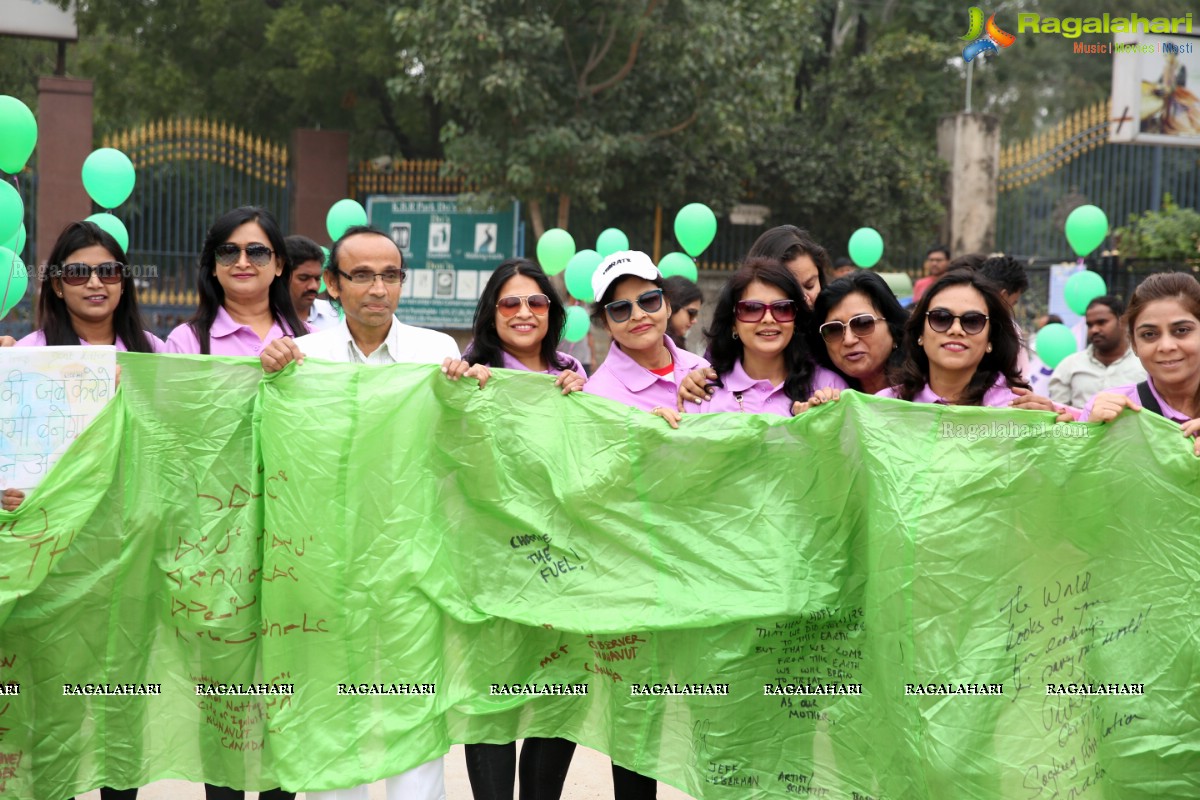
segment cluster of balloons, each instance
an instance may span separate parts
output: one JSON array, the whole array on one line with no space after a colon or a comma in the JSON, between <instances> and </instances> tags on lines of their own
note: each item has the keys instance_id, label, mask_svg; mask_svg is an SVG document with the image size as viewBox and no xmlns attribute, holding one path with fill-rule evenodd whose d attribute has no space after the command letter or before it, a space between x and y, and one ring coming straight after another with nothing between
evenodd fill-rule
<instances>
[{"instance_id":1,"label":"cluster of balloons","mask_svg":"<svg viewBox=\"0 0 1200 800\"><path fill-rule=\"evenodd\" d=\"M86 220L94 223L114 237L124 250L129 250L129 234L125 224L110 211L125 203L132 193L136 182L136 173L132 161L122 152L113 148L100 148L91 153L84 162L81 172L83 185L90 198L98 205L108 211L90 215Z\"/></svg>"},{"instance_id":2,"label":"cluster of balloons","mask_svg":"<svg viewBox=\"0 0 1200 800\"><path fill-rule=\"evenodd\" d=\"M595 247L579 250L572 235L562 228L546 230L538 240L536 248L537 260L548 275L564 273L563 278L570 296L584 303L596 302L592 287L592 275L606 256L631 248L628 236L618 228L607 228L598 235ZM715 237L717 225L716 215L703 203L692 203L683 207L676 216L674 226L676 239L685 252L671 252L662 257L658 266L664 278L679 275L694 281L699 277L695 258L709 246ZM564 339L575 343L586 337L590 324L586 310L578 305L568 308Z\"/></svg>"},{"instance_id":3,"label":"cluster of balloons","mask_svg":"<svg viewBox=\"0 0 1200 800\"><path fill-rule=\"evenodd\" d=\"M4 317L23 297L28 287L28 273L19 256L25 245L24 205L16 188L6 182L0 182L0 318ZM29 108L19 100L7 95L0 95L0 171L13 175L22 172L35 148L37 138L37 121Z\"/></svg>"},{"instance_id":4,"label":"cluster of balloons","mask_svg":"<svg viewBox=\"0 0 1200 800\"><path fill-rule=\"evenodd\" d=\"M1066 220L1065 231L1068 242L1081 261L1102 244L1108 235L1109 225L1105 211L1093 205L1083 205L1073 210ZM1043 327L1037 332L1036 347L1039 357L1049 368L1055 368L1064 358L1077 351L1078 343L1075 333L1064 324L1055 323ZM1064 287L1064 298L1069 309L1079 315L1085 314L1088 304L1094 299L1107 293L1107 288L1103 277L1092 271L1084 269L1071 276Z\"/></svg>"}]
</instances>

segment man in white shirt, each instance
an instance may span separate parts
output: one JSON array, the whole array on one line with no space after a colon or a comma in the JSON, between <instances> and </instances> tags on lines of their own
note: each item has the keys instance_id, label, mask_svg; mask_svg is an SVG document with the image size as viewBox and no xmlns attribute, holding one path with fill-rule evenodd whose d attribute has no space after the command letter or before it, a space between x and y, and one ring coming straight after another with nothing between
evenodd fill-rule
<instances>
[{"instance_id":1,"label":"man in white shirt","mask_svg":"<svg viewBox=\"0 0 1200 800\"><path fill-rule=\"evenodd\" d=\"M1071 354L1061 361L1050 376L1049 395L1053 401L1081 408L1098 393L1111 388L1146 381L1147 373L1128 342L1125 328L1120 321L1125 309L1124 302L1113 296L1102 296L1092 300L1087 307L1085 314L1089 344L1085 350Z\"/></svg>"},{"instance_id":2,"label":"man in white shirt","mask_svg":"<svg viewBox=\"0 0 1200 800\"><path fill-rule=\"evenodd\" d=\"M289 288L298 317L306 322L311 333L338 325L339 316L331 303L318 297L324 261L324 253L314 241L303 236L295 235L286 238L285 243L288 255L293 265L293 270Z\"/></svg>"},{"instance_id":3,"label":"man in white shirt","mask_svg":"<svg viewBox=\"0 0 1200 800\"><path fill-rule=\"evenodd\" d=\"M484 364L472 366L461 358L456 342L447 334L401 323L395 317L405 275L402 255L389 235L363 225L350 228L332 247L325 280L331 297L342 306L346 318L333 327L294 339L285 337L271 342L259 356L265 372L277 372L293 361L302 364L305 356L329 361L363 364L442 363L442 372L453 381L464 376L477 378L481 390L491 373ZM443 764L440 757L385 781L387 800L445 800ZM368 800L368 785L305 794L308 800Z\"/></svg>"}]
</instances>

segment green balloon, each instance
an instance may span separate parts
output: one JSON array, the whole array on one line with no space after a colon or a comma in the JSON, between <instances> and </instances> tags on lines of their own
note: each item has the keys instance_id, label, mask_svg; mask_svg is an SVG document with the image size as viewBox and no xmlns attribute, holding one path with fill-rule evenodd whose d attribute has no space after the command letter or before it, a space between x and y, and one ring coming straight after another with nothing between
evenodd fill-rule
<instances>
[{"instance_id":1,"label":"green balloon","mask_svg":"<svg viewBox=\"0 0 1200 800\"><path fill-rule=\"evenodd\" d=\"M627 235L619 229L613 228L608 228L600 233L597 239L596 250L602 258L617 252L628 250L630 249L629 242Z\"/></svg>"},{"instance_id":2,"label":"green balloon","mask_svg":"<svg viewBox=\"0 0 1200 800\"><path fill-rule=\"evenodd\" d=\"M18 232L23 223L24 211L24 204L17 190L10 183L0 182L0 242L9 242Z\"/></svg>"},{"instance_id":3,"label":"green balloon","mask_svg":"<svg viewBox=\"0 0 1200 800\"><path fill-rule=\"evenodd\" d=\"M850 257L856 265L862 268L873 268L880 260L885 246L882 237L874 228L864 227L855 231L850 238L848 244L848 250Z\"/></svg>"},{"instance_id":4,"label":"green balloon","mask_svg":"<svg viewBox=\"0 0 1200 800\"><path fill-rule=\"evenodd\" d=\"M322 293L326 292L326 286L323 275L324 269L328 267L329 263L330 250L322 245L321 248L323 255L322 265L323 269L318 291Z\"/></svg>"},{"instance_id":5,"label":"green balloon","mask_svg":"<svg viewBox=\"0 0 1200 800\"><path fill-rule=\"evenodd\" d=\"M676 216L674 223L675 237L685 252L694 258L700 255L711 243L715 237L717 226L716 216L709 207L701 203L692 203L683 207Z\"/></svg>"},{"instance_id":6,"label":"green balloon","mask_svg":"<svg viewBox=\"0 0 1200 800\"><path fill-rule=\"evenodd\" d=\"M2 318L20 302L26 292L28 284L28 275L25 266L16 253L5 247L0 247L0 318Z\"/></svg>"},{"instance_id":7,"label":"green balloon","mask_svg":"<svg viewBox=\"0 0 1200 800\"><path fill-rule=\"evenodd\" d=\"M367 214L362 205L353 199L342 199L333 204L328 211L326 220L327 230L331 240L336 242L350 227L367 224Z\"/></svg>"},{"instance_id":8,"label":"green balloon","mask_svg":"<svg viewBox=\"0 0 1200 800\"><path fill-rule=\"evenodd\" d=\"M1065 358L1077 350L1077 342L1075 334L1066 325L1059 323L1051 323L1038 330L1036 336L1036 348L1039 358L1051 369L1055 368Z\"/></svg>"},{"instance_id":9,"label":"green balloon","mask_svg":"<svg viewBox=\"0 0 1200 800\"><path fill-rule=\"evenodd\" d=\"M578 251L569 261L565 271L565 284L570 295L583 302L595 302L595 298L592 283L592 278L603 257L597 250L586 249Z\"/></svg>"},{"instance_id":10,"label":"green balloon","mask_svg":"<svg viewBox=\"0 0 1200 800\"><path fill-rule=\"evenodd\" d=\"M7 242L0 245L7 248L20 255L23 250L27 240L27 233L24 223L22 223L16 234Z\"/></svg>"},{"instance_id":11,"label":"green balloon","mask_svg":"<svg viewBox=\"0 0 1200 800\"><path fill-rule=\"evenodd\" d=\"M586 337L590 329L590 322L588 314L582 306L572 306L566 309L566 320L564 328L563 337L566 341L574 343L581 341Z\"/></svg>"},{"instance_id":12,"label":"green balloon","mask_svg":"<svg viewBox=\"0 0 1200 800\"><path fill-rule=\"evenodd\" d=\"M91 215L85 221L92 222L111 235L128 255L129 245L129 235L126 226L116 217L110 213L104 212Z\"/></svg>"},{"instance_id":13,"label":"green balloon","mask_svg":"<svg viewBox=\"0 0 1200 800\"><path fill-rule=\"evenodd\" d=\"M563 271L572 257L576 254L576 245L572 235L563 229L555 228L544 232L537 242L536 252L538 261L547 275L555 275Z\"/></svg>"},{"instance_id":14,"label":"green balloon","mask_svg":"<svg viewBox=\"0 0 1200 800\"><path fill-rule=\"evenodd\" d=\"M24 168L35 147L37 138L37 123L33 114L25 104L16 98L6 95L0 95L0 171L12 174L20 173Z\"/></svg>"},{"instance_id":15,"label":"green balloon","mask_svg":"<svg viewBox=\"0 0 1200 800\"><path fill-rule=\"evenodd\" d=\"M1069 244L1079 257L1086 257L1100 245L1108 235L1109 224L1105 211L1094 205L1082 205L1073 210L1068 217L1065 224L1065 231Z\"/></svg>"},{"instance_id":16,"label":"green balloon","mask_svg":"<svg viewBox=\"0 0 1200 800\"><path fill-rule=\"evenodd\" d=\"M682 276L694 282L698 281L698 272L696 264L692 257L680 252L673 252L663 256L658 265L659 271L664 279L675 276Z\"/></svg>"},{"instance_id":17,"label":"green balloon","mask_svg":"<svg viewBox=\"0 0 1200 800\"><path fill-rule=\"evenodd\" d=\"M105 209L115 209L125 202L132 192L136 181L135 169L130 159L121 151L111 148L101 148L91 153L84 162L82 169L82 180L85 189L94 202Z\"/></svg>"},{"instance_id":18,"label":"green balloon","mask_svg":"<svg viewBox=\"0 0 1200 800\"><path fill-rule=\"evenodd\" d=\"M1098 274L1089 270L1084 270L1074 274L1068 279L1064 289L1064 298L1069 308L1077 314L1082 315L1086 313L1087 306L1092 300L1105 294L1107 290L1104 279Z\"/></svg>"}]
</instances>

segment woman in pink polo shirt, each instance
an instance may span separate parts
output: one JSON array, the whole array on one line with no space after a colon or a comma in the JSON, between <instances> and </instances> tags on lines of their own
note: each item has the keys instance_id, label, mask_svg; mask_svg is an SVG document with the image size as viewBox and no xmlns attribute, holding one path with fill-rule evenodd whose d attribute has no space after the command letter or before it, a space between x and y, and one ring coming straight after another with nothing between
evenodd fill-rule
<instances>
[{"instance_id":1,"label":"woman in pink polo shirt","mask_svg":"<svg viewBox=\"0 0 1200 800\"><path fill-rule=\"evenodd\" d=\"M535 262L520 257L503 262L492 274L481 295L474 317L473 340L464 359L472 365L481 363L491 367L542 373L556 376L555 384L562 388L564 394L580 390L587 379L585 370L576 358L555 348L566 322L566 310L549 278Z\"/></svg>"},{"instance_id":2,"label":"woman in pink polo shirt","mask_svg":"<svg viewBox=\"0 0 1200 800\"><path fill-rule=\"evenodd\" d=\"M584 386L584 391L664 417L675 428L680 415L676 410L677 385L691 370L709 366L708 362L686 350L677 349L666 332L672 309L664 296L662 276L648 256L641 251L620 251L607 256L596 269L592 282L596 301L592 311L592 321L606 328L613 338L604 362ZM614 796L619 800L653 800L656 796L656 781L613 763Z\"/></svg>"},{"instance_id":3,"label":"woman in pink polo shirt","mask_svg":"<svg viewBox=\"0 0 1200 800\"><path fill-rule=\"evenodd\" d=\"M748 259L726 284L717 301L711 327L707 332L711 345L712 369L717 375L708 398L699 405L700 413L717 412L771 413L791 417L794 404L808 399L815 390L825 388L846 389L847 382L834 372L814 364L803 332L811 323L811 315L803 291L789 270L777 259L756 257Z\"/></svg>"},{"instance_id":4,"label":"woman in pink polo shirt","mask_svg":"<svg viewBox=\"0 0 1200 800\"><path fill-rule=\"evenodd\" d=\"M1147 381L1108 389L1092 398L1084 408L1081 419L1091 422L1111 422L1125 409L1148 409L1180 425L1184 436L1197 437L1200 432L1200 283L1193 276L1183 273L1158 273L1150 276L1137 287L1125 315L1131 342L1148 375ZM1192 449L1200 457L1200 437Z\"/></svg>"},{"instance_id":5,"label":"woman in pink polo shirt","mask_svg":"<svg viewBox=\"0 0 1200 800\"><path fill-rule=\"evenodd\" d=\"M1020 343L1008 307L992 284L973 270L954 270L939 277L916 305L905 327L904 356L897 371L897 385L877 393L880 397L892 397L914 402L1001 407L1011 406L1023 396L1030 396L1030 387L1022 380L1017 366Z\"/></svg>"},{"instance_id":6,"label":"woman in pink polo shirt","mask_svg":"<svg viewBox=\"0 0 1200 800\"><path fill-rule=\"evenodd\" d=\"M161 352L165 343L147 331L139 310L135 284L129 270L125 252L111 235L92 222L71 222L58 237L41 276L38 305L39 329L18 341L15 346L114 345L118 351L139 352Z\"/></svg>"},{"instance_id":7,"label":"woman in pink polo shirt","mask_svg":"<svg viewBox=\"0 0 1200 800\"><path fill-rule=\"evenodd\" d=\"M494 271L482 293L474 317L473 340L465 356L467 363L557 376L554 383L565 394L581 390L588 376L576 358L555 349L566 321L566 310L551 282L539 265L524 258L507 260ZM526 738L521 749L520 768L521 796L552 800L560 797L576 744L561 738ZM517 772L516 743L498 744L478 743L465 745L466 768L475 800L512 800Z\"/></svg>"},{"instance_id":8,"label":"woman in pink polo shirt","mask_svg":"<svg viewBox=\"0 0 1200 800\"><path fill-rule=\"evenodd\" d=\"M281 231L274 219L266 209L246 206L235 209L219 217L208 232L201 254L198 280L199 308L191 320L175 328L168 337L167 350L172 353L229 356L258 356L267 344L278 338L306 334L309 330L298 318L291 299L289 286L292 267ZM205 784L206 800L240 800L246 795L241 789ZM259 792L259 800L292 800L296 794L276 788Z\"/></svg>"},{"instance_id":9,"label":"woman in pink polo shirt","mask_svg":"<svg viewBox=\"0 0 1200 800\"><path fill-rule=\"evenodd\" d=\"M709 366L707 361L685 350L677 349L666 333L671 308L663 293L663 280L657 268L645 253L638 251L622 251L610 255L603 260L593 275L593 289L597 300L592 309L592 321L606 328L613 338L605 361L584 386L584 391L662 416L674 426L678 424L679 414L676 410L677 385L692 370Z\"/></svg>"},{"instance_id":10,"label":"woman in pink polo shirt","mask_svg":"<svg viewBox=\"0 0 1200 800\"><path fill-rule=\"evenodd\" d=\"M166 343L168 352L232 356L258 356L267 343L283 336L299 336L309 332L294 310L289 290L291 264L282 234L274 218L265 209L247 206L235 209L221 216L208 232L201 255L198 282L199 306L193 318L172 331Z\"/></svg>"}]
</instances>

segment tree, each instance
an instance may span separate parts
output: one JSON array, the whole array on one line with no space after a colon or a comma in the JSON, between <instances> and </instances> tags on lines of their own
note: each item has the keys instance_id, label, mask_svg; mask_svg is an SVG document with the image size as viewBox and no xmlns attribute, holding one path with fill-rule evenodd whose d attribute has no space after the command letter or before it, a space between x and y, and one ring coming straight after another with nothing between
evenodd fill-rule
<instances>
[{"instance_id":1,"label":"tree","mask_svg":"<svg viewBox=\"0 0 1200 800\"><path fill-rule=\"evenodd\" d=\"M618 0L606 3L567 3L530 0L429 0L404 7L395 17L406 65L396 84L409 94L426 94L445 109L447 122L442 135L451 168L479 185L486 195L522 199L530 208L535 237L546 228L541 205L547 196L557 198L557 225L567 228L572 203L599 210L617 193L631 204L674 199L684 192L722 207L736 200L753 168L754 134L749 130L777 111L789 76L784 61L758 37L768 27L799 29L803 11L794 4L716 0ZM770 16L785 5L791 13Z\"/></svg>"},{"instance_id":2,"label":"tree","mask_svg":"<svg viewBox=\"0 0 1200 800\"><path fill-rule=\"evenodd\" d=\"M95 80L97 136L154 119L186 115L205 116L232 123L268 138L285 141L294 127L342 128L353 132L352 150L359 155L397 154L407 157L440 157L438 108L395 93L390 83L398 69L395 42L386 8L373 0L341 0L333 4L314 0L267 0L233 3L224 0L166 3L150 0L95 0L79 4L80 43L70 47L68 73ZM40 43L53 55L53 44Z\"/></svg>"}]
</instances>

